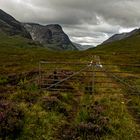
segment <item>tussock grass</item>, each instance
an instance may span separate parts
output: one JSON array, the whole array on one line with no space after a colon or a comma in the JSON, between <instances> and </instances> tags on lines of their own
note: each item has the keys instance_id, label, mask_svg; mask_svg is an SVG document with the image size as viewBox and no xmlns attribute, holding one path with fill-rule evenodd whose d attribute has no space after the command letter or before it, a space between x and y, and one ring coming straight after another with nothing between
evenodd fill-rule
<instances>
[{"instance_id":1,"label":"tussock grass","mask_svg":"<svg viewBox=\"0 0 140 140\"><path fill-rule=\"evenodd\" d=\"M5 98L11 102L18 104L24 115L23 122L23 126L19 136L16 138L19 140L23 140L30 139L34 140L39 139L53 140L70 138L77 137L82 140L86 139L93 140L91 139L112 140L139 140L139 120L137 119L140 115L140 99L138 94L137 96L128 94L128 89L123 90L125 87L115 81L105 73L96 73L96 76L103 76L107 78L101 78L95 79L99 81L112 82L113 84L102 83L95 86L95 92L92 96L90 93L84 93L84 89L87 85L88 79L83 79L80 81L84 81L82 85L78 83L70 83L74 88L76 93L71 93L67 92L63 93L50 93L39 89L36 82L33 82L35 75L28 78L23 78L25 73L29 73L33 70L38 71L38 65L40 60L44 61L71 62L90 62L94 55L99 55L102 63L114 64L114 66L106 66L106 69L126 73L118 75L118 76L133 85L134 84L139 91L140 87L139 74L140 70L136 67L132 67L116 66L121 63L124 64L135 63L139 64L140 60L140 45L139 36L112 43L108 45L99 46L98 48L80 52L77 51L73 52L63 52L51 51L31 41L18 36L10 37L2 33L0 35L0 93L2 93L0 97L1 99ZM67 66L61 65L61 68L68 70L79 70L78 66L73 67L68 65ZM50 101L58 101L56 106L50 106L54 108L49 110L46 107ZM18 75L22 73L23 77L15 76L15 83L11 82L10 75ZM44 106L44 98L47 98ZM105 85L104 89L100 88ZM91 135L90 131L94 132ZM51 69L52 66L48 65ZM112 88L109 86L115 86ZM77 97L78 93L80 97ZM53 67L57 67L57 65Z\"/></svg>"}]
</instances>

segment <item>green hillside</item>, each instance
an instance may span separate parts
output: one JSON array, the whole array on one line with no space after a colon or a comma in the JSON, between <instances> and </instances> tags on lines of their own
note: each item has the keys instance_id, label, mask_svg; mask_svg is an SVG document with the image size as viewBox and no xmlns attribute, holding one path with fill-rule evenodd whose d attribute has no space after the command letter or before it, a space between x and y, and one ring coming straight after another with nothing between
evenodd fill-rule
<instances>
[{"instance_id":1,"label":"green hillside","mask_svg":"<svg viewBox=\"0 0 140 140\"><path fill-rule=\"evenodd\" d=\"M100 45L95 49L107 52L123 52L127 53L140 51L140 35L135 35L137 36L133 36L119 41L117 41L103 45Z\"/></svg>"},{"instance_id":2,"label":"green hillside","mask_svg":"<svg viewBox=\"0 0 140 140\"><path fill-rule=\"evenodd\" d=\"M48 44L47 48L42 46L42 45L29 39L24 38L20 36L9 36L5 34L2 32L0 32L0 72L1 74L6 73L4 74L13 73L18 73L26 71L33 69L38 66L39 61L44 60L48 60L48 59L52 61L54 60L54 61L62 58L63 59L71 57L69 54L73 54L71 55L74 56L76 55L71 53L74 51L64 52L56 51L52 51L48 49L46 49L50 47ZM77 54L79 53L79 56L80 54L77 50ZM14 66L14 70L13 68Z\"/></svg>"},{"instance_id":3,"label":"green hillside","mask_svg":"<svg viewBox=\"0 0 140 140\"><path fill-rule=\"evenodd\" d=\"M136 35L119 41L114 41L114 42L103 45L100 45L98 46L94 49L90 49L87 51L88 53L93 52L97 54L102 57L102 60L106 61L108 63L113 63L114 65L117 64L139 64L140 62L140 35ZM130 70L134 71L137 70L139 71L139 68L135 69L134 68Z\"/></svg>"}]
</instances>

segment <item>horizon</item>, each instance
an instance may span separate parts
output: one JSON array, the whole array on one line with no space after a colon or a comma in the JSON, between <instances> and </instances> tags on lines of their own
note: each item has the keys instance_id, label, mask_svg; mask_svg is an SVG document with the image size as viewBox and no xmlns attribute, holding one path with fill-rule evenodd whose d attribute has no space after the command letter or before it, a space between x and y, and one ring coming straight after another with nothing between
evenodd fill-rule
<instances>
[{"instance_id":1,"label":"horizon","mask_svg":"<svg viewBox=\"0 0 140 140\"><path fill-rule=\"evenodd\" d=\"M57 24L61 25L65 33L69 36L71 41L79 44L86 45L92 45L97 46L110 37L115 34L126 32L129 32L137 28L139 28L140 24L140 10L138 10L140 3L135 0L131 1L119 0L120 1L110 0L105 3L104 0L94 0L96 1L89 0L86 2L83 0L72 1L64 0L60 1L54 0L43 1L37 0L11 0L10 2L7 0L0 0L0 8L21 22L26 22L37 23L42 25Z\"/></svg>"}]
</instances>

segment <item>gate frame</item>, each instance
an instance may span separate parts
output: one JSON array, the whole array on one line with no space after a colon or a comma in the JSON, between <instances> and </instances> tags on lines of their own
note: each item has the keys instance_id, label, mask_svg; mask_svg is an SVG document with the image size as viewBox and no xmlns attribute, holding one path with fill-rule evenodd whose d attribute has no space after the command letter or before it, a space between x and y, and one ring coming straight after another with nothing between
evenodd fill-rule
<instances>
[{"instance_id":1,"label":"gate frame","mask_svg":"<svg viewBox=\"0 0 140 140\"><path fill-rule=\"evenodd\" d=\"M94 70L94 69L96 66L96 62L94 62L93 60L88 63L84 63L80 62L79 63L75 62L76 63L72 62L56 62L52 61L54 62L48 61L39 61L38 68L39 72L38 72L39 74L38 83L41 90L42 86L41 88L42 82L42 64L67 64L76 65L76 64L80 65L84 65L86 66L73 74L63 79L56 83L51 85L50 87L46 88L46 90L48 90L53 87L60 84L61 83L62 83L68 80L82 72L88 68L91 67L92 77L92 83L91 88L92 86L92 91L91 91L93 95L95 92L95 75L96 77Z\"/></svg>"}]
</instances>

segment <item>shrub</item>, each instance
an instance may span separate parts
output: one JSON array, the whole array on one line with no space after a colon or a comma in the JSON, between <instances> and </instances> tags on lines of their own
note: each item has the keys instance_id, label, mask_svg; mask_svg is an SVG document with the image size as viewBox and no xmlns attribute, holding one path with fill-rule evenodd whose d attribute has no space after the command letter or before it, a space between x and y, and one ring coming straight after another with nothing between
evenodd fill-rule
<instances>
[{"instance_id":1,"label":"shrub","mask_svg":"<svg viewBox=\"0 0 140 140\"><path fill-rule=\"evenodd\" d=\"M0 85L3 85L8 82L8 79L5 77L0 77Z\"/></svg>"},{"instance_id":2,"label":"shrub","mask_svg":"<svg viewBox=\"0 0 140 140\"><path fill-rule=\"evenodd\" d=\"M107 133L111 131L110 127L109 118L106 116L105 116L103 112L104 112L104 107L96 102L93 104L91 104L86 106L86 105L83 107L82 108L79 112L77 120L78 121L77 128L77 135L85 139L89 139L94 137L100 137Z\"/></svg>"},{"instance_id":3,"label":"shrub","mask_svg":"<svg viewBox=\"0 0 140 140\"><path fill-rule=\"evenodd\" d=\"M14 139L19 136L19 135L21 131L23 126L23 122L22 120L24 116L23 113L17 105L13 103L6 101L1 101L0 104L0 136L2 139L11 138L9 139Z\"/></svg>"}]
</instances>

